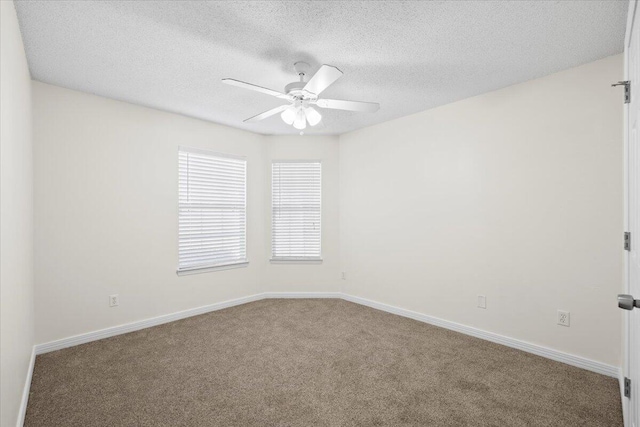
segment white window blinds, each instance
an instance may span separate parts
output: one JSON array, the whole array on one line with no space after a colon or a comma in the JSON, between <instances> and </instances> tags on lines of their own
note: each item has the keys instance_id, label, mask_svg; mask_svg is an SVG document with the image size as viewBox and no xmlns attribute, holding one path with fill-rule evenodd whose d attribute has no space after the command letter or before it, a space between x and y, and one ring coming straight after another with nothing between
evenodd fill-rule
<instances>
[{"instance_id":1,"label":"white window blinds","mask_svg":"<svg viewBox=\"0 0 640 427\"><path fill-rule=\"evenodd\" d=\"M272 260L321 260L321 162L273 162L272 167Z\"/></svg>"},{"instance_id":2,"label":"white window blinds","mask_svg":"<svg viewBox=\"0 0 640 427\"><path fill-rule=\"evenodd\" d=\"M179 272L234 265L247 262L246 249L246 162L244 158L227 156L190 148L179 147Z\"/></svg>"}]
</instances>

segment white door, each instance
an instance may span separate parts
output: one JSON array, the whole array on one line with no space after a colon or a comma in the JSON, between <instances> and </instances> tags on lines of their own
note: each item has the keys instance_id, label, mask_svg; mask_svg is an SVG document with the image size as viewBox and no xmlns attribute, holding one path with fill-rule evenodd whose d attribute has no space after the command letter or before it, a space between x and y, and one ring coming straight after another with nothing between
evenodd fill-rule
<instances>
[{"instance_id":1,"label":"white door","mask_svg":"<svg viewBox=\"0 0 640 427\"><path fill-rule=\"evenodd\" d=\"M640 29L638 5L638 0L630 0L625 43L625 68L626 80L631 81L631 102L626 105L626 117L625 148L627 161L626 174L626 222L627 229L631 234L631 243L626 265L628 269L626 282L627 294L633 295L636 299L640 298L640 161L640 34ZM628 426L640 427L640 317L640 308L625 310L626 334L627 338L625 346L625 367L626 375L631 381L631 394L630 399L626 401L626 418Z\"/></svg>"}]
</instances>

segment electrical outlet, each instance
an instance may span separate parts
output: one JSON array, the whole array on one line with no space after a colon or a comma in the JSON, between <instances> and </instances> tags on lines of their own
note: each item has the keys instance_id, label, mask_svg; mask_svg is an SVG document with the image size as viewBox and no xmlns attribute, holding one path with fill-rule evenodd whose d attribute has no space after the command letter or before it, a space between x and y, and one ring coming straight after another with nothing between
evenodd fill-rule
<instances>
[{"instance_id":1,"label":"electrical outlet","mask_svg":"<svg viewBox=\"0 0 640 427\"><path fill-rule=\"evenodd\" d=\"M341 274L341 278L342 280L346 280L346 272L342 272Z\"/></svg>"},{"instance_id":2,"label":"electrical outlet","mask_svg":"<svg viewBox=\"0 0 640 427\"><path fill-rule=\"evenodd\" d=\"M561 310L557 310L557 324L560 325L568 327L570 326L570 312Z\"/></svg>"},{"instance_id":3,"label":"electrical outlet","mask_svg":"<svg viewBox=\"0 0 640 427\"><path fill-rule=\"evenodd\" d=\"M486 309L486 296L482 295L480 295L478 296L478 300L477 307L479 308Z\"/></svg>"},{"instance_id":4,"label":"electrical outlet","mask_svg":"<svg viewBox=\"0 0 640 427\"><path fill-rule=\"evenodd\" d=\"M109 300L109 305L110 307L114 307L119 305L119 295L117 294L113 294L115 295L110 295Z\"/></svg>"}]
</instances>

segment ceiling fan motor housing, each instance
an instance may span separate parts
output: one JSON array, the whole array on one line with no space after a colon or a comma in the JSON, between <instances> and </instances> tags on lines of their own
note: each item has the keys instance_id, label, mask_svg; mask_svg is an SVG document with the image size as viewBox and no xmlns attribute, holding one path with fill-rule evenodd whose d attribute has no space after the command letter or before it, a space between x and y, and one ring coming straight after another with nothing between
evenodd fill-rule
<instances>
[{"instance_id":1,"label":"ceiling fan motor housing","mask_svg":"<svg viewBox=\"0 0 640 427\"><path fill-rule=\"evenodd\" d=\"M297 61L299 62L294 63L294 67L300 79L299 81L291 83L285 86L285 93L294 97L299 100L316 100L318 96L308 91L303 90L306 84L305 78L311 66L307 63L302 61Z\"/></svg>"},{"instance_id":2,"label":"ceiling fan motor housing","mask_svg":"<svg viewBox=\"0 0 640 427\"><path fill-rule=\"evenodd\" d=\"M307 82L293 82L285 86L285 93L299 99L312 100L317 99L317 95L310 92L303 90Z\"/></svg>"}]
</instances>

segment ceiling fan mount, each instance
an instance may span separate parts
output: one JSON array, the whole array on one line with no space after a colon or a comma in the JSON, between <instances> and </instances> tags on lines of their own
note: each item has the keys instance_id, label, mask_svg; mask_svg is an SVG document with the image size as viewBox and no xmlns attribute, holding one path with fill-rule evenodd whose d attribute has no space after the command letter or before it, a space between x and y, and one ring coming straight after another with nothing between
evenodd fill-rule
<instances>
[{"instance_id":1,"label":"ceiling fan mount","mask_svg":"<svg viewBox=\"0 0 640 427\"><path fill-rule=\"evenodd\" d=\"M320 123L322 116L314 107L314 105L324 109L334 109L363 112L376 112L380 105L376 103L319 98L319 94L344 74L336 67L324 64L312 77L305 81L310 67L308 63L300 61L293 65L299 77L299 81L286 84L284 93L248 83L233 79L222 79L223 83L256 91L289 101L289 103L272 109L245 120L243 122L254 122L262 120L279 113L284 122L300 130L305 129L307 124L314 126Z\"/></svg>"},{"instance_id":2,"label":"ceiling fan mount","mask_svg":"<svg viewBox=\"0 0 640 427\"><path fill-rule=\"evenodd\" d=\"M299 61L293 64L296 72L300 77L301 75L301 80L308 72L311 66L307 63L302 61Z\"/></svg>"}]
</instances>

